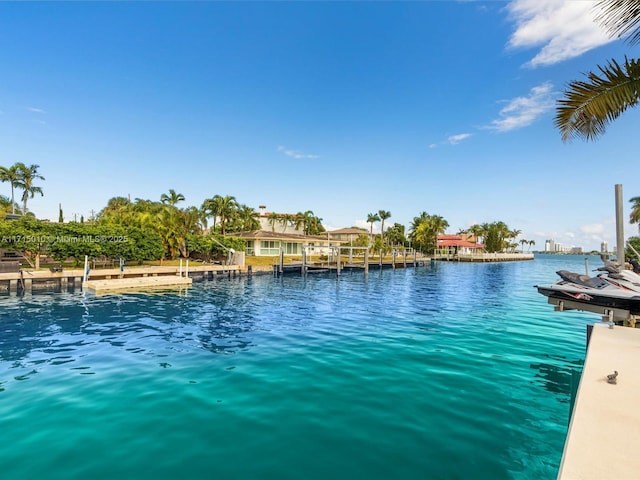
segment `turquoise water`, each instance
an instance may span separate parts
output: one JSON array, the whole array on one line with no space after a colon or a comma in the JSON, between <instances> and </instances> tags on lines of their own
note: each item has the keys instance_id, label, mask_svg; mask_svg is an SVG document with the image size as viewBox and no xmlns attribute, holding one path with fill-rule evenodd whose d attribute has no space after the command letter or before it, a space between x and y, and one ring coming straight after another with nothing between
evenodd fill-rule
<instances>
[{"instance_id":1,"label":"turquoise water","mask_svg":"<svg viewBox=\"0 0 640 480\"><path fill-rule=\"evenodd\" d=\"M97 297L76 292L0 298L0 462L3 480L23 479L204 478L239 479L525 479L556 478L569 419L571 391L585 357L585 325L600 320L592 314L554 311L532 285L555 282L558 268L584 272L584 256L542 256L531 262L484 264L437 263L433 266L333 276L316 275L275 278L269 275L197 283L184 294L132 294Z\"/></svg>"}]
</instances>

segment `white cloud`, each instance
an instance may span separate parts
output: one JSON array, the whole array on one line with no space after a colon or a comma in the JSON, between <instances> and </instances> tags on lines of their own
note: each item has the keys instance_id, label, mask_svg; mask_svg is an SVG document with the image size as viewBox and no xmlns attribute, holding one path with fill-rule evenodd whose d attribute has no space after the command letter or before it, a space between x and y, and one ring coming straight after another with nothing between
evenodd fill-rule
<instances>
[{"instance_id":1,"label":"white cloud","mask_svg":"<svg viewBox=\"0 0 640 480\"><path fill-rule=\"evenodd\" d=\"M365 221L367 220L357 219L353 224L353 226L364 228L368 233L371 229L371 224L367 222ZM373 233L379 233L380 231L380 227L379 223L375 222L373 228Z\"/></svg>"},{"instance_id":2,"label":"white cloud","mask_svg":"<svg viewBox=\"0 0 640 480\"><path fill-rule=\"evenodd\" d=\"M588 224L580 227L580 231L587 234L599 234L603 232L604 232L605 228L603 224Z\"/></svg>"},{"instance_id":3,"label":"white cloud","mask_svg":"<svg viewBox=\"0 0 640 480\"><path fill-rule=\"evenodd\" d=\"M33 107L26 107L27 110L31 112L36 113L44 114L47 112L44 110L39 108Z\"/></svg>"},{"instance_id":4,"label":"white cloud","mask_svg":"<svg viewBox=\"0 0 640 480\"><path fill-rule=\"evenodd\" d=\"M297 159L316 159L320 157L317 155L305 154L299 151L295 150L289 149L281 145L277 147L278 152L279 151L290 157Z\"/></svg>"},{"instance_id":5,"label":"white cloud","mask_svg":"<svg viewBox=\"0 0 640 480\"><path fill-rule=\"evenodd\" d=\"M594 22L594 1L528 0L513 0L507 7L510 17L517 26L508 43L509 48L524 48L541 47L540 51L528 62L528 66L534 67L550 65L578 56L592 49L613 41L602 27Z\"/></svg>"},{"instance_id":6,"label":"white cloud","mask_svg":"<svg viewBox=\"0 0 640 480\"><path fill-rule=\"evenodd\" d=\"M448 141L451 145L455 145L468 138L472 136L472 134L468 133L463 133L461 134L453 135L447 138Z\"/></svg>"},{"instance_id":7,"label":"white cloud","mask_svg":"<svg viewBox=\"0 0 640 480\"><path fill-rule=\"evenodd\" d=\"M499 112L501 119L493 120L487 128L501 132L505 132L527 126L533 123L535 120L555 106L555 102L552 91L553 87L551 83L547 82L532 88L528 96L524 97L517 97L509 101L507 105Z\"/></svg>"}]
</instances>

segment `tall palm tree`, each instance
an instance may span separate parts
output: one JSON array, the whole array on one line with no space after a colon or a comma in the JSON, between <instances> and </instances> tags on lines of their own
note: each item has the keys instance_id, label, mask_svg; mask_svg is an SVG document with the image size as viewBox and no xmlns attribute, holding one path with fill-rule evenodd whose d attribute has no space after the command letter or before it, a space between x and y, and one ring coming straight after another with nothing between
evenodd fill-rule
<instances>
[{"instance_id":1,"label":"tall palm tree","mask_svg":"<svg viewBox=\"0 0 640 480\"><path fill-rule=\"evenodd\" d=\"M234 196L228 196L215 195L214 197L204 200L202 207L213 219L213 230L216 229L217 218L220 220L221 232L224 235L226 223L232 218L238 206L238 204Z\"/></svg>"},{"instance_id":2,"label":"tall palm tree","mask_svg":"<svg viewBox=\"0 0 640 480\"><path fill-rule=\"evenodd\" d=\"M34 180L46 180L43 176L38 173L39 165L33 164L27 167L23 164L19 164L18 171L19 169L19 177L15 184L17 187L23 190L22 200L23 204L23 215L27 213L27 202L28 198L34 198L36 193L43 195L42 188L34 185Z\"/></svg>"},{"instance_id":3,"label":"tall palm tree","mask_svg":"<svg viewBox=\"0 0 640 480\"><path fill-rule=\"evenodd\" d=\"M370 237L374 237L372 232L373 228L373 224L378 221L380 221L380 217L379 217L378 213L369 213L367 216L367 223L370 223Z\"/></svg>"},{"instance_id":4,"label":"tall palm tree","mask_svg":"<svg viewBox=\"0 0 640 480\"><path fill-rule=\"evenodd\" d=\"M391 211L379 210L378 213L379 217L381 221L381 235L384 239L384 226L385 220L391 217Z\"/></svg>"},{"instance_id":5,"label":"tall palm tree","mask_svg":"<svg viewBox=\"0 0 640 480\"><path fill-rule=\"evenodd\" d=\"M296 217L292 214L282 214L281 217L281 222L283 226L283 233L285 232L288 226L295 226Z\"/></svg>"},{"instance_id":6,"label":"tall palm tree","mask_svg":"<svg viewBox=\"0 0 640 480\"><path fill-rule=\"evenodd\" d=\"M185 199L184 195L180 193L176 193L175 189L170 189L168 194L162 194L160 198L161 203L170 205L175 206L178 202L186 200Z\"/></svg>"},{"instance_id":7,"label":"tall palm tree","mask_svg":"<svg viewBox=\"0 0 640 480\"><path fill-rule=\"evenodd\" d=\"M221 198L220 196L218 213L220 218L221 232L222 235L225 235L225 227L227 222L232 219L237 209L238 205L235 197L227 195Z\"/></svg>"},{"instance_id":8,"label":"tall palm tree","mask_svg":"<svg viewBox=\"0 0 640 480\"><path fill-rule=\"evenodd\" d=\"M4 183L5 182L9 182L11 187L11 204L12 214L15 214L15 201L14 190L20 177L20 170L28 168L23 163L19 162L9 167L0 166L0 181Z\"/></svg>"},{"instance_id":9,"label":"tall palm tree","mask_svg":"<svg viewBox=\"0 0 640 480\"><path fill-rule=\"evenodd\" d=\"M570 82L563 98L558 101L558 106L556 110L555 125L560 131L564 142L576 137L591 141L603 134L608 125L630 107L635 107L640 101L640 59L630 59L626 58L622 65L612 58L605 66L597 66L600 73L589 72L586 80ZM627 36L631 46L640 42L640 0L600 0L594 6L602 11L595 18L612 36Z\"/></svg>"},{"instance_id":10,"label":"tall palm tree","mask_svg":"<svg viewBox=\"0 0 640 480\"><path fill-rule=\"evenodd\" d=\"M519 242L522 246L522 252L524 252L524 246L529 244L529 241L525 239L521 239Z\"/></svg>"},{"instance_id":11,"label":"tall palm tree","mask_svg":"<svg viewBox=\"0 0 640 480\"><path fill-rule=\"evenodd\" d=\"M275 232L275 225L279 220L280 222L280 216L279 214L275 212L271 212L267 217L268 221L270 224L272 228L272 232Z\"/></svg>"}]
</instances>

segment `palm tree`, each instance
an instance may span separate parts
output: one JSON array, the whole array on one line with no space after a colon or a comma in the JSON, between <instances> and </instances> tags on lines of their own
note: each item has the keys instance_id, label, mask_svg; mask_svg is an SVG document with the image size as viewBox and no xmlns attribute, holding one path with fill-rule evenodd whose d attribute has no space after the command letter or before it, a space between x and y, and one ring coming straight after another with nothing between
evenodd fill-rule
<instances>
[{"instance_id":1,"label":"palm tree","mask_svg":"<svg viewBox=\"0 0 640 480\"><path fill-rule=\"evenodd\" d=\"M272 232L275 232L275 223L279 221L280 220L280 216L278 213L272 212L267 216L268 221L270 224L272 228Z\"/></svg>"},{"instance_id":2,"label":"palm tree","mask_svg":"<svg viewBox=\"0 0 640 480\"><path fill-rule=\"evenodd\" d=\"M475 224L470 227L466 230L470 233L475 237L475 243L479 244L480 243L480 238L482 238L485 233L486 233L482 226L477 224Z\"/></svg>"},{"instance_id":3,"label":"palm tree","mask_svg":"<svg viewBox=\"0 0 640 480\"><path fill-rule=\"evenodd\" d=\"M285 232L288 226L295 226L296 219L295 215L291 214L282 214L280 219L283 225L283 233Z\"/></svg>"},{"instance_id":4,"label":"palm tree","mask_svg":"<svg viewBox=\"0 0 640 480\"><path fill-rule=\"evenodd\" d=\"M379 217L378 213L369 213L367 216L367 223L370 223L370 237L374 237L372 232L373 228L373 224L378 221L380 221L380 217Z\"/></svg>"},{"instance_id":5,"label":"palm tree","mask_svg":"<svg viewBox=\"0 0 640 480\"><path fill-rule=\"evenodd\" d=\"M635 224L633 223L638 223L639 234L640 232L640 197L634 197L629 200L632 204L632 209L630 215L630 223Z\"/></svg>"},{"instance_id":6,"label":"palm tree","mask_svg":"<svg viewBox=\"0 0 640 480\"><path fill-rule=\"evenodd\" d=\"M161 203L174 206L179 202L185 200L184 195L180 193L176 193L176 190L170 189L168 194L162 194L160 198Z\"/></svg>"},{"instance_id":7,"label":"palm tree","mask_svg":"<svg viewBox=\"0 0 640 480\"><path fill-rule=\"evenodd\" d=\"M4 183L5 182L9 182L11 187L11 202L12 214L15 214L15 203L14 190L20 177L20 170L28 168L23 163L19 162L9 167L0 166L0 181Z\"/></svg>"},{"instance_id":8,"label":"palm tree","mask_svg":"<svg viewBox=\"0 0 640 480\"><path fill-rule=\"evenodd\" d=\"M243 204L244 205L239 205L237 212L237 218L241 231L252 231L259 230L261 225L260 226L259 215L253 208Z\"/></svg>"},{"instance_id":9,"label":"palm tree","mask_svg":"<svg viewBox=\"0 0 640 480\"><path fill-rule=\"evenodd\" d=\"M23 190L22 200L23 204L23 215L27 213L27 202L28 198L34 198L36 193L43 195L42 188L33 184L34 180L45 180L45 178L38 173L39 165L33 164L28 167L23 164L18 164L19 177L14 185Z\"/></svg>"},{"instance_id":10,"label":"palm tree","mask_svg":"<svg viewBox=\"0 0 640 480\"><path fill-rule=\"evenodd\" d=\"M385 220L391 217L391 212L389 211L379 210L378 213L379 216L381 221L381 236L384 240L384 226Z\"/></svg>"},{"instance_id":11,"label":"palm tree","mask_svg":"<svg viewBox=\"0 0 640 480\"><path fill-rule=\"evenodd\" d=\"M207 214L213 218L213 229L215 232L216 226L216 222L218 218L220 219L221 233L224 235L226 223L232 218L238 206L236 199L232 196L227 196L215 195L214 197L204 200L202 208Z\"/></svg>"},{"instance_id":12,"label":"palm tree","mask_svg":"<svg viewBox=\"0 0 640 480\"><path fill-rule=\"evenodd\" d=\"M228 221L233 217L236 210L237 210L238 204L235 197L227 195L223 197L220 197L219 204L219 208L218 213L220 218L221 232L222 235L225 235L225 226Z\"/></svg>"},{"instance_id":13,"label":"palm tree","mask_svg":"<svg viewBox=\"0 0 640 480\"><path fill-rule=\"evenodd\" d=\"M423 251L433 251L437 246L437 239L438 235L444 233L449 226L449 224L442 216L436 215L430 215L425 212L422 212L419 217L415 217L413 220L409 237L412 241L414 245L418 246Z\"/></svg>"},{"instance_id":14,"label":"palm tree","mask_svg":"<svg viewBox=\"0 0 640 480\"><path fill-rule=\"evenodd\" d=\"M558 101L559 105L556 110L555 125L560 131L564 142L575 137L592 140L605 133L606 126L617 118L626 110L637 105L640 100L640 59L626 59L621 66L614 58L604 66L598 66L599 73L589 72L586 80L570 82L563 98ZM595 6L602 11L595 18L612 36L627 36L631 46L640 42L640 0L599 0Z\"/></svg>"},{"instance_id":15,"label":"palm tree","mask_svg":"<svg viewBox=\"0 0 640 480\"><path fill-rule=\"evenodd\" d=\"M519 242L522 246L522 252L524 252L524 245L528 245L529 243L529 241L525 239L521 239Z\"/></svg>"}]
</instances>

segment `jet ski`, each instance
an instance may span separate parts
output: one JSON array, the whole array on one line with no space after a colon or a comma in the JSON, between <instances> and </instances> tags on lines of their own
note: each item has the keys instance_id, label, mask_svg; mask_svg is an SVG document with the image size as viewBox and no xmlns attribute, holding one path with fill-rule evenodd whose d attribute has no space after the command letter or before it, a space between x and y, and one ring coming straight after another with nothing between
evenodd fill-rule
<instances>
[{"instance_id":1,"label":"jet ski","mask_svg":"<svg viewBox=\"0 0 640 480\"><path fill-rule=\"evenodd\" d=\"M598 277L612 285L622 289L633 291L640 292L640 275L631 270L619 267L616 263L610 262L606 262L604 266L597 269L597 271L604 272L598 275Z\"/></svg>"},{"instance_id":2,"label":"jet ski","mask_svg":"<svg viewBox=\"0 0 640 480\"><path fill-rule=\"evenodd\" d=\"M554 305L556 311L571 310L573 309L601 314L605 320L614 321L625 321L640 314L640 275L620 267L612 262L607 262L604 266L597 269L600 273L593 277L564 270L556 271L561 280L551 285L536 285L538 292L548 297L548 303Z\"/></svg>"}]
</instances>

